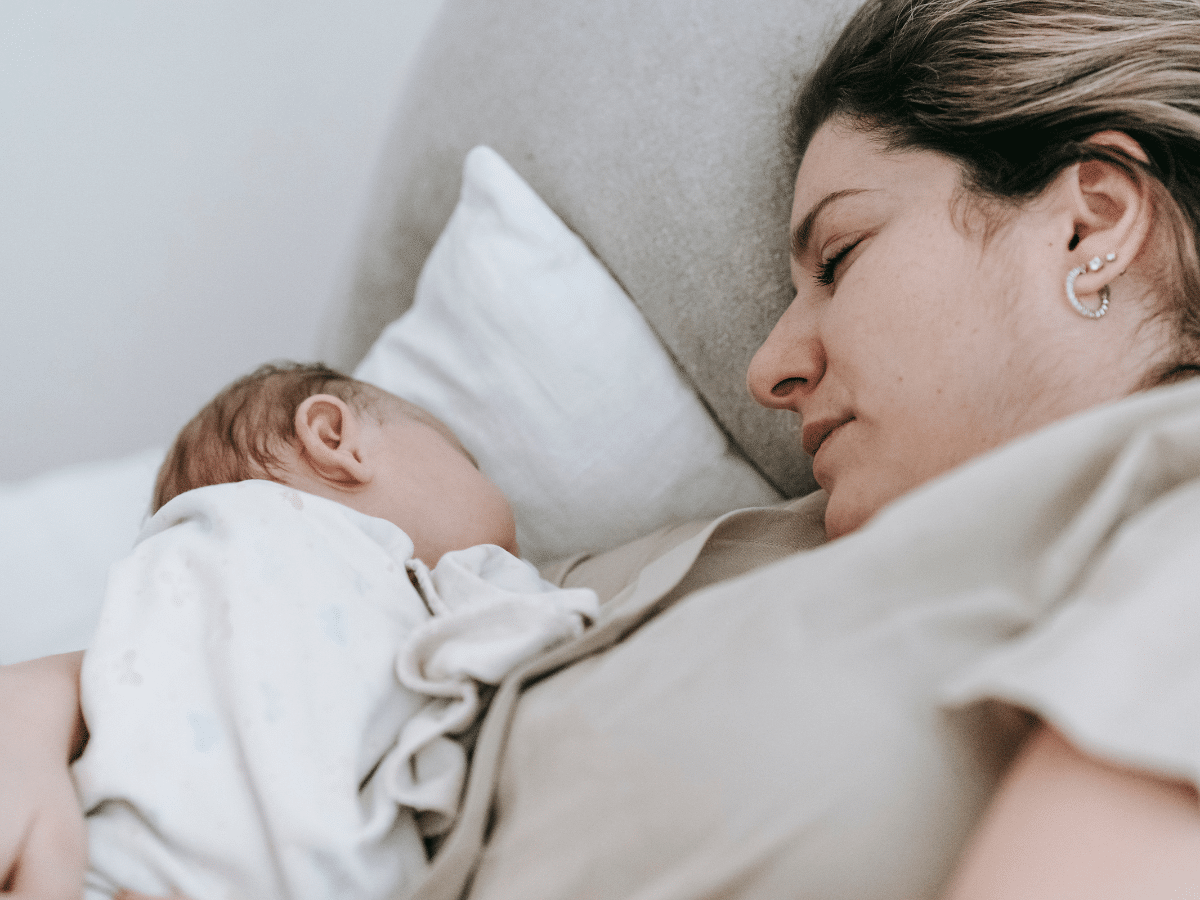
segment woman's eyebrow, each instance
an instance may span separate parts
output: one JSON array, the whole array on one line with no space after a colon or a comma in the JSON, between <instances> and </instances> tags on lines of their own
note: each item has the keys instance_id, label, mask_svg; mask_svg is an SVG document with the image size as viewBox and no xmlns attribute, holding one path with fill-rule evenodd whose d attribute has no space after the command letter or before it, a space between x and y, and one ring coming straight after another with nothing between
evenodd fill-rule
<instances>
[{"instance_id":1,"label":"woman's eyebrow","mask_svg":"<svg viewBox=\"0 0 1200 900\"><path fill-rule=\"evenodd\" d=\"M845 189L828 194L816 203L791 233L791 252L793 259L800 259L806 251L812 229L818 217L826 207L835 202L846 197L866 192L868 189Z\"/></svg>"}]
</instances>

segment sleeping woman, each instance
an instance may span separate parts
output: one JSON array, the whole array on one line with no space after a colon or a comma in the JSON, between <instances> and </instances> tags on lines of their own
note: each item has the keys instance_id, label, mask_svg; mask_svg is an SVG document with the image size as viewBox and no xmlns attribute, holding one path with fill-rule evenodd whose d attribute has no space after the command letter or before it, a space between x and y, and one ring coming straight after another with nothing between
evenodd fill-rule
<instances>
[{"instance_id":1,"label":"sleeping woman","mask_svg":"<svg viewBox=\"0 0 1200 900\"><path fill-rule=\"evenodd\" d=\"M750 364L749 389L762 404L798 415L821 492L777 508L732 513L709 525L671 531L555 572L566 585L624 583L586 638L515 674L498 692L480 735L459 823L437 855L419 897L893 898L1178 897L1200 892L1200 615L1200 384L1189 381L1200 366L1200 2L1174 0L869 0L806 83L792 112L798 169L791 226L795 299ZM65 763L78 744L77 657L67 655L2 670L4 731L0 746L0 868L14 897L78 897L83 831Z\"/></svg>"}]
</instances>

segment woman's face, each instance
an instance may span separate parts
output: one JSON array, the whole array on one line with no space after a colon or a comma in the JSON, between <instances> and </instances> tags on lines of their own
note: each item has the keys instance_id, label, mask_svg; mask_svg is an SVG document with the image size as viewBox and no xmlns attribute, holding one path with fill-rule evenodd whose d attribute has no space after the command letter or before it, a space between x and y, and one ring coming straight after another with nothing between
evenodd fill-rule
<instances>
[{"instance_id":1,"label":"woman's face","mask_svg":"<svg viewBox=\"0 0 1200 900\"><path fill-rule=\"evenodd\" d=\"M803 420L803 449L813 456L814 477L830 496L825 522L831 539L859 527L887 502L959 463L1063 416L1134 391L1144 369L1122 373L1121 348L1105 347L1105 320L1087 321L1073 313L1065 300L1063 256L1077 227L1072 212L1053 190L1019 210L989 237L960 190L960 169L951 159L929 151L886 152L871 135L834 120L817 131L799 169L791 221L795 299L751 362L747 380L753 396L766 406L797 411Z\"/></svg>"}]
</instances>

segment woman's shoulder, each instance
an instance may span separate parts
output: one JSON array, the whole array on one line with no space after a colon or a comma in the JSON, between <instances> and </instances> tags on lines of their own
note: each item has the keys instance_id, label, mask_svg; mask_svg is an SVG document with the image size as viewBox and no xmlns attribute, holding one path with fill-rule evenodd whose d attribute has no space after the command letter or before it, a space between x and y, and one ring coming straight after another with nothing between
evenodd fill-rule
<instances>
[{"instance_id":1,"label":"woman's shoulder","mask_svg":"<svg viewBox=\"0 0 1200 900\"><path fill-rule=\"evenodd\" d=\"M788 553L817 546L825 541L823 514L827 497L822 490L771 506L725 514L718 519L737 522L734 534L727 528L719 548L710 542L699 551L707 565L718 569L712 581L746 571L748 555L740 550L778 543L780 552ZM541 572L546 579L562 587L588 587L597 591L602 603L610 600L628 586L646 566L687 542L699 538L719 520L703 519L667 526L621 546L600 552L579 554L544 567ZM778 525L786 523L783 535Z\"/></svg>"}]
</instances>

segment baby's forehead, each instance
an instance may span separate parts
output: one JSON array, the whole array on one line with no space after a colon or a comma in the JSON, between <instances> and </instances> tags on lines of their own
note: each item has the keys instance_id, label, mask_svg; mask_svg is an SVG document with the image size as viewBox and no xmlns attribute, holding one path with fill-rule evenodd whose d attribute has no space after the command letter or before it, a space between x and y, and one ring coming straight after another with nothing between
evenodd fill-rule
<instances>
[{"instance_id":1,"label":"baby's forehead","mask_svg":"<svg viewBox=\"0 0 1200 900\"><path fill-rule=\"evenodd\" d=\"M379 395L386 407L385 414L403 416L430 426L448 440L454 448L458 450L478 469L478 464L474 457L463 445L455 433L446 424L431 413L419 406L391 393L379 390Z\"/></svg>"}]
</instances>

